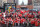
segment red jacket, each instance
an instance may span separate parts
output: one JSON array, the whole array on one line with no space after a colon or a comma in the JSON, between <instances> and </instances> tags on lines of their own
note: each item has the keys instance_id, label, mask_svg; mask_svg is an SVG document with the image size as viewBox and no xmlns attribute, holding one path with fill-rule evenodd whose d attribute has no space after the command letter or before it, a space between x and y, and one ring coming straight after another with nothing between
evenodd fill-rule
<instances>
[{"instance_id":1,"label":"red jacket","mask_svg":"<svg viewBox=\"0 0 40 27\"><path fill-rule=\"evenodd\" d=\"M20 12L23 13L23 11Z\"/></svg>"},{"instance_id":2,"label":"red jacket","mask_svg":"<svg viewBox=\"0 0 40 27\"><path fill-rule=\"evenodd\" d=\"M20 22L22 25L23 22L22 18Z\"/></svg>"},{"instance_id":3,"label":"red jacket","mask_svg":"<svg viewBox=\"0 0 40 27\"><path fill-rule=\"evenodd\" d=\"M40 26L40 23L39 24Z\"/></svg>"},{"instance_id":4,"label":"red jacket","mask_svg":"<svg viewBox=\"0 0 40 27\"><path fill-rule=\"evenodd\" d=\"M2 20L2 24L5 24L4 20L3 22Z\"/></svg>"},{"instance_id":5,"label":"red jacket","mask_svg":"<svg viewBox=\"0 0 40 27\"><path fill-rule=\"evenodd\" d=\"M35 21L31 21L31 24L35 24Z\"/></svg>"},{"instance_id":6,"label":"red jacket","mask_svg":"<svg viewBox=\"0 0 40 27\"><path fill-rule=\"evenodd\" d=\"M16 23L18 23L17 19L15 22Z\"/></svg>"},{"instance_id":7,"label":"red jacket","mask_svg":"<svg viewBox=\"0 0 40 27\"><path fill-rule=\"evenodd\" d=\"M19 14L20 18L22 15L23 14Z\"/></svg>"}]
</instances>

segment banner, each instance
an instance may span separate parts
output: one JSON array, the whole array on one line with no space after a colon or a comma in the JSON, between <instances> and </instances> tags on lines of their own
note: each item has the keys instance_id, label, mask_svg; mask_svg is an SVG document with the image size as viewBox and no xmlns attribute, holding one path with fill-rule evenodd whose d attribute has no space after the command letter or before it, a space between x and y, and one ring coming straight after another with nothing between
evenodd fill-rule
<instances>
[{"instance_id":1,"label":"banner","mask_svg":"<svg viewBox=\"0 0 40 27\"><path fill-rule=\"evenodd\" d=\"M4 6L5 11L8 11L8 13L13 12L14 12L16 8L16 4L14 3L5 3Z\"/></svg>"}]
</instances>

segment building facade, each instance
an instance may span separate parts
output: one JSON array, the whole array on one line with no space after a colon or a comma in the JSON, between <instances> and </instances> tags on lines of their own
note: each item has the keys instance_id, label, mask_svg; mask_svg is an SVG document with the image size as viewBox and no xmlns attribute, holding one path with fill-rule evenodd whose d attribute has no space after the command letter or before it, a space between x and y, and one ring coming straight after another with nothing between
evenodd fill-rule
<instances>
[{"instance_id":1,"label":"building facade","mask_svg":"<svg viewBox=\"0 0 40 27\"><path fill-rule=\"evenodd\" d=\"M14 3L14 0L7 0L7 3Z\"/></svg>"},{"instance_id":2,"label":"building facade","mask_svg":"<svg viewBox=\"0 0 40 27\"><path fill-rule=\"evenodd\" d=\"M0 6L2 6L2 0L0 0Z\"/></svg>"},{"instance_id":3,"label":"building facade","mask_svg":"<svg viewBox=\"0 0 40 27\"><path fill-rule=\"evenodd\" d=\"M2 0L2 5L3 7L4 3L7 3L7 0Z\"/></svg>"},{"instance_id":4,"label":"building facade","mask_svg":"<svg viewBox=\"0 0 40 27\"><path fill-rule=\"evenodd\" d=\"M23 6L29 8L29 9L33 9L32 0L28 0L28 5L24 6L24 2L23 1L21 5L18 5L18 0L1 0L0 2L1 2L0 4L0 6L3 6L4 3L16 3L16 6L17 8L23 7ZM2 2L1 2L2 1Z\"/></svg>"},{"instance_id":5,"label":"building facade","mask_svg":"<svg viewBox=\"0 0 40 27\"><path fill-rule=\"evenodd\" d=\"M40 0L33 0L33 8L36 9L40 9Z\"/></svg>"},{"instance_id":6,"label":"building facade","mask_svg":"<svg viewBox=\"0 0 40 27\"><path fill-rule=\"evenodd\" d=\"M3 6L5 2L6 3L14 3L14 0L0 0L0 6Z\"/></svg>"}]
</instances>

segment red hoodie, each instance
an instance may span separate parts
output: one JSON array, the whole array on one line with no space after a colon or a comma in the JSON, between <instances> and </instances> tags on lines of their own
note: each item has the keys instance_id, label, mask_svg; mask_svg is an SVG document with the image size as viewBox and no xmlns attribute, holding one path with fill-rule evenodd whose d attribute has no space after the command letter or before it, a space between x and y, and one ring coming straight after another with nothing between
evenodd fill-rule
<instances>
[{"instance_id":1,"label":"red hoodie","mask_svg":"<svg viewBox=\"0 0 40 27\"><path fill-rule=\"evenodd\" d=\"M35 21L35 26L38 26L38 21Z\"/></svg>"}]
</instances>

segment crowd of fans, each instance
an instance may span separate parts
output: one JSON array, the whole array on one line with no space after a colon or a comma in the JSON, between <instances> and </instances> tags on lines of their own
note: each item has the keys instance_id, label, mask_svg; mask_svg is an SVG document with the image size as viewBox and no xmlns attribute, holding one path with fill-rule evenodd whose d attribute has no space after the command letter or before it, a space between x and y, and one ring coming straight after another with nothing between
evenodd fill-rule
<instances>
[{"instance_id":1,"label":"crowd of fans","mask_svg":"<svg viewBox=\"0 0 40 27\"><path fill-rule=\"evenodd\" d=\"M9 27L12 26L10 27L15 26L31 26L29 27L36 26L40 26L40 11L36 11L24 10L15 10L16 12L13 13L14 10L12 10L11 11L9 14L8 11L4 12L3 11L0 15L0 25L2 25L2 27L7 27L7 26Z\"/></svg>"}]
</instances>

